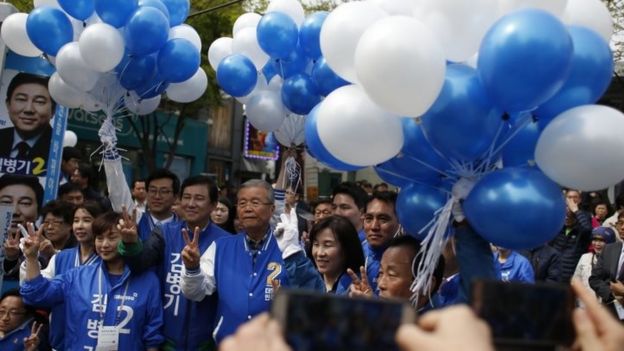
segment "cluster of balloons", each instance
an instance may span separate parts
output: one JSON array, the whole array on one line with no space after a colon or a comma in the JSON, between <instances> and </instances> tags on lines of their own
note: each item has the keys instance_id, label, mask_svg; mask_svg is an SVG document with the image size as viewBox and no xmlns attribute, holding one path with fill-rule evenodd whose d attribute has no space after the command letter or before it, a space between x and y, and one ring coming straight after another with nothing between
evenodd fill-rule
<instances>
[{"instance_id":1,"label":"cluster of balloons","mask_svg":"<svg viewBox=\"0 0 624 351\"><path fill-rule=\"evenodd\" d=\"M233 39L223 37L212 44L208 55L222 89L246 103L248 117L259 129L274 130L281 126L288 111L303 116L305 141L309 153L323 163L340 170L354 170L373 165L383 180L403 188L399 195L398 218L410 234L421 236L428 234L423 231L449 199L458 183L472 183L475 189L462 195L467 218L480 234L497 245L515 249L532 248L551 239L563 225L565 207L560 186L586 190L602 189L624 178L624 155L613 151L624 147L624 114L609 107L594 105L610 84L614 64L609 45L613 20L601 0L445 0L371 0L343 3L329 13L315 13L305 19L296 0L272 0L266 15L244 14L234 26Z\"/></svg>"},{"instance_id":2,"label":"cluster of balloons","mask_svg":"<svg viewBox=\"0 0 624 351\"><path fill-rule=\"evenodd\" d=\"M35 57L43 54L55 65L56 71L49 81L50 94L59 104L71 108L82 108L89 111L103 110L108 113L123 105L134 113L145 114L153 112L159 105L162 93L166 92L169 99L183 103L194 101L204 93L207 87L207 75L200 67L201 40L195 29L184 23L190 8L189 0L34 0L35 9L29 13L17 13L10 16L2 23L1 35L3 40L11 50L22 56Z\"/></svg>"},{"instance_id":3,"label":"cluster of balloons","mask_svg":"<svg viewBox=\"0 0 624 351\"><path fill-rule=\"evenodd\" d=\"M290 146L302 144L304 134L304 118L321 99L348 82L339 77L329 66L321 53L319 37L322 25L329 13L321 11L313 13L305 18L303 8L298 0L274 0L269 3L266 14L246 13L242 15L235 21L231 37L222 37L212 43L208 52L209 62L215 71L218 83L223 90L245 104L245 111L250 123L260 130L269 131L280 131L275 134L282 145Z\"/></svg>"}]
</instances>

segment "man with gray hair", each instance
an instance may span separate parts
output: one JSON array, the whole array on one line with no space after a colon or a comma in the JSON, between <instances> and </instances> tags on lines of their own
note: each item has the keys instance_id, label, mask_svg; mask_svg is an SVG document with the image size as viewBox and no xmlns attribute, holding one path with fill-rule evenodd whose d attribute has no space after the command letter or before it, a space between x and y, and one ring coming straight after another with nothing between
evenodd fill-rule
<instances>
[{"instance_id":1,"label":"man with gray hair","mask_svg":"<svg viewBox=\"0 0 624 351\"><path fill-rule=\"evenodd\" d=\"M218 343L225 337L234 333L239 325L270 308L275 289L280 286L286 286L323 291L324 284L318 272L304 253L299 241L296 214L293 209L289 214L281 214L281 222L274 227L269 223L275 210L273 190L269 183L261 180L250 180L242 185L237 196L237 214L244 231L238 235L219 238L201 255L196 241L197 236L188 241L182 252L184 267L181 283L182 292L188 299L198 301L217 293L217 318L213 335Z\"/></svg>"}]
</instances>

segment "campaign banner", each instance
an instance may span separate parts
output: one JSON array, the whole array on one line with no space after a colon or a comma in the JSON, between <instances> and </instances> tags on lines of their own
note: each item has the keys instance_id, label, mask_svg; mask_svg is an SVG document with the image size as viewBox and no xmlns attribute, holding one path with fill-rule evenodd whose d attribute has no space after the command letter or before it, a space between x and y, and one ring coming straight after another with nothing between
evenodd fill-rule
<instances>
[{"instance_id":1,"label":"campaign banner","mask_svg":"<svg viewBox=\"0 0 624 351\"><path fill-rule=\"evenodd\" d=\"M248 158L266 160L277 160L279 157L279 144L273 134L273 132L265 132L257 129L247 120L245 120L245 130L243 154L244 157Z\"/></svg>"},{"instance_id":2,"label":"campaign banner","mask_svg":"<svg viewBox=\"0 0 624 351\"><path fill-rule=\"evenodd\" d=\"M31 175L37 177L45 190L44 200L48 201L56 197L62 157L63 139L67 121L68 109L59 105L51 98L48 89L49 76L54 73L55 69L45 58L34 58L24 57L7 50L4 67L0 77L0 98L5 102L0 104L0 175L9 174Z\"/></svg>"},{"instance_id":3,"label":"campaign banner","mask_svg":"<svg viewBox=\"0 0 624 351\"><path fill-rule=\"evenodd\" d=\"M4 243L6 239L9 228L10 228L13 215L13 208L10 206L0 206L0 291L2 291L3 284L4 270L4 264L5 256Z\"/></svg>"}]
</instances>

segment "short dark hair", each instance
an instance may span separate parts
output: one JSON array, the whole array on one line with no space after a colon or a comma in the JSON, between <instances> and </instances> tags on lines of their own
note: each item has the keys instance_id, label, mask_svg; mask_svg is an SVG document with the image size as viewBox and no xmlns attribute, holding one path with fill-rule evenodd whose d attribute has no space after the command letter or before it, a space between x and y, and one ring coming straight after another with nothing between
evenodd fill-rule
<instances>
[{"instance_id":1,"label":"short dark hair","mask_svg":"<svg viewBox=\"0 0 624 351\"><path fill-rule=\"evenodd\" d=\"M312 213L316 208L317 207L322 204L327 204L331 205L332 203L333 202L329 199L317 199L311 203Z\"/></svg>"},{"instance_id":2,"label":"short dark hair","mask_svg":"<svg viewBox=\"0 0 624 351\"><path fill-rule=\"evenodd\" d=\"M94 181L95 181L95 173L91 164L87 163L81 162L78 167L78 171L79 173L82 178L87 178L88 180L87 182L89 186L92 186Z\"/></svg>"},{"instance_id":3,"label":"short dark hair","mask_svg":"<svg viewBox=\"0 0 624 351\"><path fill-rule=\"evenodd\" d=\"M131 190L135 188L136 184L137 183L141 182L145 183L145 179L136 179L132 181L132 183Z\"/></svg>"},{"instance_id":4,"label":"short dark hair","mask_svg":"<svg viewBox=\"0 0 624 351\"><path fill-rule=\"evenodd\" d=\"M373 191L379 191L378 188L382 187L386 187L387 189L388 185L388 184L384 182L380 183L379 183L375 185L374 184Z\"/></svg>"},{"instance_id":5,"label":"short dark hair","mask_svg":"<svg viewBox=\"0 0 624 351\"><path fill-rule=\"evenodd\" d=\"M50 77L41 76L29 73L20 72L12 78L7 88L6 95L6 101L8 102L11 98L16 88L22 85L27 84L36 84L44 86L47 91L48 89L48 84ZM56 107L56 102L50 97L52 111L50 111L54 114Z\"/></svg>"},{"instance_id":6,"label":"short dark hair","mask_svg":"<svg viewBox=\"0 0 624 351\"><path fill-rule=\"evenodd\" d=\"M418 266L422 257L422 253L420 253L421 246L421 242L415 238L409 235L402 236L396 237L389 242L388 248L393 247L405 247L413 250L414 254L411 270L412 270L412 276L415 280L418 269ZM436 279L436 285L432 287L431 293L435 293L439 288L442 282L444 274L445 262L443 255L440 255L432 276Z\"/></svg>"},{"instance_id":7,"label":"short dark hair","mask_svg":"<svg viewBox=\"0 0 624 351\"><path fill-rule=\"evenodd\" d=\"M95 218L92 224L92 230L94 237L102 235L108 231L113 229L122 217L119 213L109 211L100 215Z\"/></svg>"},{"instance_id":8,"label":"short dark hair","mask_svg":"<svg viewBox=\"0 0 624 351\"><path fill-rule=\"evenodd\" d=\"M172 188L174 195L178 194L180 190L180 181L178 177L172 172L166 169L162 168L156 170L150 174L146 180L146 188L149 188L151 182L155 180L164 178L171 179L172 183Z\"/></svg>"},{"instance_id":9,"label":"short dark hair","mask_svg":"<svg viewBox=\"0 0 624 351\"><path fill-rule=\"evenodd\" d=\"M373 192L373 193L369 198L366 204L367 207L372 201L377 200L392 206L394 210L395 216L396 214L396 203L398 196L398 194L394 192L388 191L382 191L378 192Z\"/></svg>"},{"instance_id":10,"label":"short dark hair","mask_svg":"<svg viewBox=\"0 0 624 351\"><path fill-rule=\"evenodd\" d=\"M58 196L61 197L70 193L75 192L82 192L82 190L79 185L71 182L69 182L62 184L58 189Z\"/></svg>"},{"instance_id":11,"label":"short dark hair","mask_svg":"<svg viewBox=\"0 0 624 351\"><path fill-rule=\"evenodd\" d=\"M207 176L202 175L193 176L188 178L183 181L181 188L181 193L183 193L186 188L190 186L197 185L203 185L207 187L209 194L209 198L211 203L216 205L217 204L219 192L215 182L211 178Z\"/></svg>"},{"instance_id":12,"label":"short dark hair","mask_svg":"<svg viewBox=\"0 0 624 351\"><path fill-rule=\"evenodd\" d=\"M0 302L2 302L5 298L10 297L17 297L21 299L25 309L28 317L31 317L35 315L36 311L35 307L32 306L25 303L21 294L18 288L13 288L4 292L0 297Z\"/></svg>"},{"instance_id":13,"label":"short dark hair","mask_svg":"<svg viewBox=\"0 0 624 351\"><path fill-rule=\"evenodd\" d=\"M38 207L40 210L42 203L44 194L44 190L39 182L38 178L34 176L10 174L6 174L0 177L0 190L1 190L8 186L15 185L23 185L31 188L35 194Z\"/></svg>"},{"instance_id":14,"label":"short dark hair","mask_svg":"<svg viewBox=\"0 0 624 351\"><path fill-rule=\"evenodd\" d=\"M617 196L615 200L615 204L618 211L619 210L624 209L624 191Z\"/></svg>"},{"instance_id":15,"label":"short dark hair","mask_svg":"<svg viewBox=\"0 0 624 351\"><path fill-rule=\"evenodd\" d=\"M63 148L62 159L64 161L68 161L73 158L80 160L82 159L82 155L80 151L80 150L75 147L73 147L67 146Z\"/></svg>"},{"instance_id":16,"label":"short dark hair","mask_svg":"<svg viewBox=\"0 0 624 351\"><path fill-rule=\"evenodd\" d=\"M351 197L358 208L359 209L365 209L368 199L368 194L359 186L352 182L343 182L335 187L332 192L332 198L339 194L343 194L347 195Z\"/></svg>"},{"instance_id":17,"label":"short dark hair","mask_svg":"<svg viewBox=\"0 0 624 351\"><path fill-rule=\"evenodd\" d=\"M312 226L309 237L312 244L320 232L326 229L330 229L341 246L345 260L345 267L343 267L344 271L348 268L359 274L360 266L364 266L365 262L362 246L358 236L357 230L349 220L340 216L330 216L320 220Z\"/></svg>"},{"instance_id":18,"label":"short dark hair","mask_svg":"<svg viewBox=\"0 0 624 351\"><path fill-rule=\"evenodd\" d=\"M74 210L74 206L71 204L63 201L57 200L52 200L43 206L41 213L43 219L47 214L51 214L56 217L62 218L65 223L70 225L73 221Z\"/></svg>"},{"instance_id":19,"label":"short dark hair","mask_svg":"<svg viewBox=\"0 0 624 351\"><path fill-rule=\"evenodd\" d=\"M95 218L102 214L104 211L102 207L98 202L90 200L87 200L82 204L74 207L73 216L75 216L76 211L80 209L82 209L88 212L91 216Z\"/></svg>"}]
</instances>

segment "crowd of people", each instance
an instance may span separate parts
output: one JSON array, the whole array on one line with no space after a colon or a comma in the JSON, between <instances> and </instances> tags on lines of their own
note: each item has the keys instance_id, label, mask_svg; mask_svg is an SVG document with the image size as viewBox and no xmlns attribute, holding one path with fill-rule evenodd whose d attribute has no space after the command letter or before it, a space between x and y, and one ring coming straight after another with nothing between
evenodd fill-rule
<instances>
[{"instance_id":1,"label":"crowd of people","mask_svg":"<svg viewBox=\"0 0 624 351\"><path fill-rule=\"evenodd\" d=\"M4 244L4 279L0 301L0 350L215 350L288 350L275 322L266 315L277 289L298 288L324 293L376 299L400 299L411 303L421 317L416 325L402 327L397 334L397 343L405 350L493 349L488 326L463 305L469 301L471 282L477 279L572 284L583 309L574 313L578 347L583 350L624 350L624 329L618 321L624 319L624 272L622 242L624 235L624 195L617 198L614 214L602 193L585 194L570 189L563 191L567 204L565 225L554 239L541 246L520 252L492 245L478 235L463 216L460 203L454 210L453 235L448 241L424 291L415 300L412 289L421 256L421 243L401 227L396 214L397 193L384 184L343 182L334 188L330 197L306 204L297 188L287 184L284 167L274 185L262 180L249 180L240 185L235 195L222 193L211 178L200 175L181 180L172 172L160 168L145 178L127 182L121 170L121 159L115 152L105 156L106 195L97 190L92 166L83 163L78 149L64 149L59 199L42 204L43 190L36 177L20 175L0 176L0 204L13 207L12 222Z\"/></svg>"}]
</instances>

